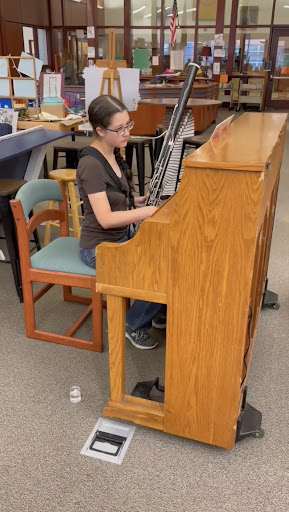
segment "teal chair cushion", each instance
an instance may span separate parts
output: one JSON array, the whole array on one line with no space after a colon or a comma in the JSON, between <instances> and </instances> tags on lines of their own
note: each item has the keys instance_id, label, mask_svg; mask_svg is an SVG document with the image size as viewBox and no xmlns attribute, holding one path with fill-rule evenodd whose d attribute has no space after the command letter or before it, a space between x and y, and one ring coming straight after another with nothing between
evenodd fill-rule
<instances>
[{"instance_id":1,"label":"teal chair cushion","mask_svg":"<svg viewBox=\"0 0 289 512\"><path fill-rule=\"evenodd\" d=\"M54 240L30 257L31 267L35 269L47 270L51 271L69 273L93 276L97 275L94 269L83 263L80 257L79 250L79 239L72 237L60 237Z\"/></svg>"}]
</instances>

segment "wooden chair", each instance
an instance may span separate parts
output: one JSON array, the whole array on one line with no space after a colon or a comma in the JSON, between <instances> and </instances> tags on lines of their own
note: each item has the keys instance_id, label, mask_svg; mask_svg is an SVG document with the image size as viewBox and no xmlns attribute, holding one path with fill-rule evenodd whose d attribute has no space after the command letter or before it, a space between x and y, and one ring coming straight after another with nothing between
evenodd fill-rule
<instances>
[{"instance_id":1,"label":"wooden chair","mask_svg":"<svg viewBox=\"0 0 289 512\"><path fill-rule=\"evenodd\" d=\"M22 279L26 333L27 337L100 352L102 348L102 295L95 292L95 270L84 264L79 255L79 239L68 236L68 218L66 197L62 183L57 181L39 179L27 183L21 187L11 205L16 226ZM35 312L34 303L56 284L63 286L63 299L67 301L76 302L89 305L82 314L63 335L37 329L35 322ZM60 221L60 237L54 240L35 254L30 256L28 243L29 237L39 224L51 219ZM92 313L92 337L91 341L73 337L73 335L83 323L90 313ZM29 220L29 214L35 205L41 202L52 200L58 202L58 209L48 209L37 211ZM90 289L91 297L79 295L72 293L72 287ZM32 282L46 283L40 290L33 294Z\"/></svg>"},{"instance_id":2,"label":"wooden chair","mask_svg":"<svg viewBox=\"0 0 289 512\"><path fill-rule=\"evenodd\" d=\"M68 217L71 217L72 223L72 227L69 227L69 231L73 232L73 236L80 239L80 219L84 218L81 214L79 216L78 207L82 205L82 200L77 196L75 191L76 173L76 169L57 169L49 172L49 178L53 180L61 181L63 183L67 201L69 208L70 213L68 213ZM56 225L59 229L59 221L48 221L46 223L44 235L43 245L47 245L49 243L51 234L51 227ZM53 209L53 201L49 201L48 205L48 209Z\"/></svg>"}]
</instances>

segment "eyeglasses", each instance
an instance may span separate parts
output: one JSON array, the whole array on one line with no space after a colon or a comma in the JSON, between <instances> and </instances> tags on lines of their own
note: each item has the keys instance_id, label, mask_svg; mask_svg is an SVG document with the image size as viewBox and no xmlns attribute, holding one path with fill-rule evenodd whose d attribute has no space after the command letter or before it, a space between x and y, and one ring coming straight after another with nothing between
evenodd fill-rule
<instances>
[{"instance_id":1,"label":"eyeglasses","mask_svg":"<svg viewBox=\"0 0 289 512\"><path fill-rule=\"evenodd\" d=\"M124 127L120 128L116 130L111 129L107 128L105 128L105 130L116 133L118 136L122 136L124 135L126 130L130 131L134 126L134 120L132 120Z\"/></svg>"}]
</instances>

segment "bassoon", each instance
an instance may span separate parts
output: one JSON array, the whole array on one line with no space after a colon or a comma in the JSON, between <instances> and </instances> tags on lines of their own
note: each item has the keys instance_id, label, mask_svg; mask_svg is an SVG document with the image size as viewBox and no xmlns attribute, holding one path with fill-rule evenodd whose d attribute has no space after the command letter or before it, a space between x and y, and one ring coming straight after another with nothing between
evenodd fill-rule
<instances>
[{"instance_id":1,"label":"bassoon","mask_svg":"<svg viewBox=\"0 0 289 512\"><path fill-rule=\"evenodd\" d=\"M162 193L162 187L163 181L168 164L175 140L187 102L190 96L191 90L197 73L200 68L200 66L194 63L189 63L187 75L182 87L178 101L174 108L168 129L165 136L161 151L155 166L155 172L150 182L147 201L146 202L147 205L152 205L157 206L160 204Z\"/></svg>"}]
</instances>

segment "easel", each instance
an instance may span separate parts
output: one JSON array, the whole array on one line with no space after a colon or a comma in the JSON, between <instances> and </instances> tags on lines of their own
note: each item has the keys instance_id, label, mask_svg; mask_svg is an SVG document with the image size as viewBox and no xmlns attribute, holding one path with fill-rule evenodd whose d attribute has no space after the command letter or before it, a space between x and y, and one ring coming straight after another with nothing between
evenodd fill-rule
<instances>
[{"instance_id":1,"label":"easel","mask_svg":"<svg viewBox=\"0 0 289 512\"><path fill-rule=\"evenodd\" d=\"M100 89L100 95L104 94L105 84L108 83L107 89L109 95L114 95L114 84L116 84L118 94L118 98L122 101L122 95L119 74L116 67L121 67L126 68L127 64L125 60L115 60L115 29L108 29L108 59L104 60L99 59L94 62L97 67L105 67L109 68L105 70L102 77Z\"/></svg>"}]
</instances>

